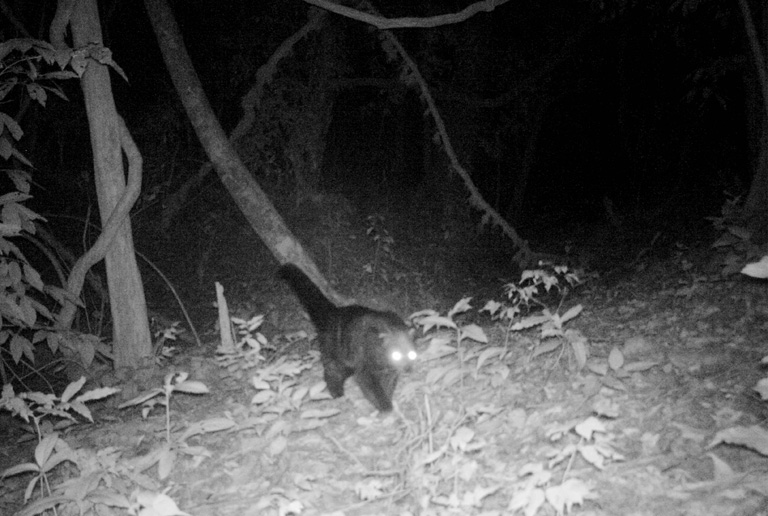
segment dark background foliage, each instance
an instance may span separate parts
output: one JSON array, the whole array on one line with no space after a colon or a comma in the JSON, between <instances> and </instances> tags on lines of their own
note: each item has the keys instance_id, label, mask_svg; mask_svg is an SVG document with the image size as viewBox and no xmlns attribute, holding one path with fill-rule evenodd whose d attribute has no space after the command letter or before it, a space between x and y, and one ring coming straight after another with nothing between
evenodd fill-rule
<instances>
[{"instance_id":1,"label":"dark background foliage","mask_svg":"<svg viewBox=\"0 0 768 516\"><path fill-rule=\"evenodd\" d=\"M658 2L624 3L515 1L460 23L435 28L394 30L429 84L461 161L490 204L536 246L559 253L575 243L587 246L592 238L623 232L634 235L621 258L629 258L661 228L668 242L701 237L707 215L717 214L726 190L739 195L748 185L757 142L747 130L747 93L757 87L737 6L711 2ZM399 80L397 64L388 61L374 30L358 22L330 14L322 30L298 44L289 58L284 59L265 93L256 128L236 144L242 156L301 237L311 240L317 230L302 227L323 217L338 230L348 213L359 226L371 214L385 214L402 258L422 256L427 233L438 245L453 237L468 251L506 249L504 241L475 233L478 221L439 147L432 142L435 130L416 91ZM140 2L113 1L100 4L106 43L131 82L112 75L116 101L145 158L144 194L132 217L140 249L179 279L197 278L191 292L236 267L250 276L268 260L212 173L186 200L181 218L157 231L166 198L195 173L205 160L161 62L156 43ZM257 72L279 45L306 22L309 6L301 2L197 1L175 2L174 8L189 51L216 112L228 132L242 116L240 100L253 84ZM22 123L27 135L20 145L37 166L34 207L48 216L56 235L73 246L81 240L85 225L72 223L95 215L87 128L76 83L63 85L72 102L51 101L46 108L31 107ZM456 12L471 2L387 2L376 6L385 17L426 16ZM10 2L26 28L48 27L54 6L48 1ZM303 169L326 199L320 207L303 205L293 197L298 169ZM301 140L308 113L323 119L327 127L315 142ZM322 242L309 244L325 267L354 251L346 247L330 259ZM309 110L307 101L322 94L326 100L323 109ZM590 266L606 266L609 256L592 255ZM5 37L20 36L10 25L3 27ZM221 263L224 250L233 252Z\"/></svg>"}]
</instances>

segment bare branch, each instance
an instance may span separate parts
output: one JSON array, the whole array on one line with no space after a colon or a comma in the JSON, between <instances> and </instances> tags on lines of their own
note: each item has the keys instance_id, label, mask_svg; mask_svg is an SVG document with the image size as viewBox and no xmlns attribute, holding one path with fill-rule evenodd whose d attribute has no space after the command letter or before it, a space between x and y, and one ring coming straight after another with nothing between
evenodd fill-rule
<instances>
[{"instance_id":1,"label":"bare branch","mask_svg":"<svg viewBox=\"0 0 768 516\"><path fill-rule=\"evenodd\" d=\"M380 29L413 28L425 28L453 24L462 22L481 12L489 12L510 0L484 0L473 4L457 13L448 14L422 18L414 17L393 18L389 19L333 3L327 0L304 0L305 2L337 14L369 24Z\"/></svg>"},{"instance_id":2,"label":"bare branch","mask_svg":"<svg viewBox=\"0 0 768 516\"><path fill-rule=\"evenodd\" d=\"M470 205L483 212L482 224L489 224L498 226L502 231L519 250L515 258L523 267L535 260L533 254L525 240L521 238L514 228L484 199L465 168L461 164L453 148L448 132L427 84L414 61L407 53L393 33L387 30L382 30L381 34L395 49L403 61L404 72L400 75L410 84L417 84L421 93L421 97L426 104L429 113L435 122L439 138L453 169L460 177L469 193L469 201ZM375 12L375 8L367 1L363 1L361 6Z\"/></svg>"}]
</instances>

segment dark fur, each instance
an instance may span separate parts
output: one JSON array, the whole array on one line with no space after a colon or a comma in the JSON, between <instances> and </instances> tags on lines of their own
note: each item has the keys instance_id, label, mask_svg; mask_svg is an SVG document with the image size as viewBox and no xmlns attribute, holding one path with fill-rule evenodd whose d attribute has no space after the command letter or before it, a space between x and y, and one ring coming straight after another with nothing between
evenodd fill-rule
<instances>
[{"instance_id":1,"label":"dark fur","mask_svg":"<svg viewBox=\"0 0 768 516\"><path fill-rule=\"evenodd\" d=\"M327 387L332 396L336 398L343 396L345 380L353 375L366 398L381 412L392 411L392 398L398 378L398 371L408 366L415 356L411 336L408 328L400 317L391 312L375 310L358 305L339 307L332 303L312 281L295 265L289 264L280 268L280 276L291 286L307 312L316 328ZM392 351L401 351L403 360L396 364L392 358Z\"/></svg>"}]
</instances>

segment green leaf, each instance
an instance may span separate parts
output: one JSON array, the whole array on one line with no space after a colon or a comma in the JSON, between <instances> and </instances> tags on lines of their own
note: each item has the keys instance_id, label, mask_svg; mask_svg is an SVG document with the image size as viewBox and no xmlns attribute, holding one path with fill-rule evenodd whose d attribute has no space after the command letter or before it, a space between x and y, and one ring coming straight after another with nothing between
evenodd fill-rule
<instances>
[{"instance_id":1,"label":"green leaf","mask_svg":"<svg viewBox=\"0 0 768 516\"><path fill-rule=\"evenodd\" d=\"M611 350L609 354L608 361L609 366L615 371L620 369L624 363L624 357L622 352L615 346Z\"/></svg>"},{"instance_id":2,"label":"green leaf","mask_svg":"<svg viewBox=\"0 0 768 516\"><path fill-rule=\"evenodd\" d=\"M313 409L301 412L300 417L302 419L325 419L333 417L341 413L340 409L329 409L323 410Z\"/></svg>"},{"instance_id":3,"label":"green leaf","mask_svg":"<svg viewBox=\"0 0 768 516\"><path fill-rule=\"evenodd\" d=\"M4 99L18 84L18 78L14 77L10 77L0 85L0 101ZM10 142L6 141L6 144L10 144Z\"/></svg>"},{"instance_id":4,"label":"green leaf","mask_svg":"<svg viewBox=\"0 0 768 516\"><path fill-rule=\"evenodd\" d=\"M180 438L182 442L195 435L211 433L227 430L234 427L235 423L231 419L225 418L211 418L206 420L194 423L184 432Z\"/></svg>"},{"instance_id":5,"label":"green leaf","mask_svg":"<svg viewBox=\"0 0 768 516\"><path fill-rule=\"evenodd\" d=\"M570 320L576 317L580 314L583 308L580 304L573 307L566 312L561 318L561 323L564 324Z\"/></svg>"},{"instance_id":6,"label":"green leaf","mask_svg":"<svg viewBox=\"0 0 768 516\"><path fill-rule=\"evenodd\" d=\"M101 387L103 388L98 388L88 391L77 398L76 397L76 401L83 403L94 400L97 400L105 398L120 391L121 390L116 388L110 387Z\"/></svg>"},{"instance_id":7,"label":"green leaf","mask_svg":"<svg viewBox=\"0 0 768 516\"><path fill-rule=\"evenodd\" d=\"M39 472L39 468L36 464L32 463L23 463L9 468L3 471L0 477L4 478L13 476L18 474L32 472Z\"/></svg>"},{"instance_id":8,"label":"green leaf","mask_svg":"<svg viewBox=\"0 0 768 516\"><path fill-rule=\"evenodd\" d=\"M551 320L551 316L543 315L538 315L534 316L529 316L524 318L511 326L511 331L518 331L528 329L542 324L550 320Z\"/></svg>"},{"instance_id":9,"label":"green leaf","mask_svg":"<svg viewBox=\"0 0 768 516\"><path fill-rule=\"evenodd\" d=\"M50 496L36 501L26 506L23 510L16 513L15 516L34 516L45 513L47 511L61 505L72 501L70 497L64 496Z\"/></svg>"},{"instance_id":10,"label":"green leaf","mask_svg":"<svg viewBox=\"0 0 768 516\"><path fill-rule=\"evenodd\" d=\"M134 398L119 405L117 409L122 409L131 406L138 405L159 395L162 395L164 391L160 388L155 388L139 395Z\"/></svg>"},{"instance_id":11,"label":"green leaf","mask_svg":"<svg viewBox=\"0 0 768 516\"><path fill-rule=\"evenodd\" d=\"M453 436L449 440L451 448L458 451L462 451L466 449L469 443L475 436L475 432L471 429L467 427L461 427L456 430Z\"/></svg>"},{"instance_id":12,"label":"green leaf","mask_svg":"<svg viewBox=\"0 0 768 516\"><path fill-rule=\"evenodd\" d=\"M22 272L21 268L18 263L14 261L15 262L9 262L7 270L9 279L14 286L20 283L22 278Z\"/></svg>"},{"instance_id":13,"label":"green leaf","mask_svg":"<svg viewBox=\"0 0 768 516\"><path fill-rule=\"evenodd\" d=\"M56 434L44 436L41 442L37 445L34 453L35 459L35 463L42 468L44 464L48 461L53 452L59 438Z\"/></svg>"},{"instance_id":14,"label":"green leaf","mask_svg":"<svg viewBox=\"0 0 768 516\"><path fill-rule=\"evenodd\" d=\"M19 124L11 117L5 113L0 112L0 132L2 131L3 127L7 128L12 137L17 141L20 140L24 133Z\"/></svg>"},{"instance_id":15,"label":"green leaf","mask_svg":"<svg viewBox=\"0 0 768 516\"><path fill-rule=\"evenodd\" d=\"M434 327L445 327L453 329L457 329L457 326L454 321L447 317L436 315L428 316L418 320L418 324L422 326L425 333L429 331Z\"/></svg>"},{"instance_id":16,"label":"green leaf","mask_svg":"<svg viewBox=\"0 0 768 516\"><path fill-rule=\"evenodd\" d=\"M88 494L88 500L97 505L106 505L112 507L117 507L127 509L130 507L130 502L124 495L109 489L97 489Z\"/></svg>"},{"instance_id":17,"label":"green leaf","mask_svg":"<svg viewBox=\"0 0 768 516\"><path fill-rule=\"evenodd\" d=\"M57 399L56 395L51 394L47 394L35 391L36 392L26 392L21 394L22 397L40 405L50 407Z\"/></svg>"},{"instance_id":18,"label":"green leaf","mask_svg":"<svg viewBox=\"0 0 768 516\"><path fill-rule=\"evenodd\" d=\"M262 390L252 397L251 402L252 405L260 405L268 402L275 397L276 393L270 390Z\"/></svg>"},{"instance_id":19,"label":"green leaf","mask_svg":"<svg viewBox=\"0 0 768 516\"><path fill-rule=\"evenodd\" d=\"M593 416L590 417L573 427L577 434L587 440L593 439L594 432L605 433L606 431L605 425L598 419Z\"/></svg>"},{"instance_id":20,"label":"green leaf","mask_svg":"<svg viewBox=\"0 0 768 516\"><path fill-rule=\"evenodd\" d=\"M62 340L62 334L54 332L49 332L47 335L48 345L50 350L54 353L56 353Z\"/></svg>"},{"instance_id":21,"label":"green leaf","mask_svg":"<svg viewBox=\"0 0 768 516\"><path fill-rule=\"evenodd\" d=\"M62 80L76 79L79 77L74 72L68 71L55 71L41 74L41 79Z\"/></svg>"},{"instance_id":22,"label":"green leaf","mask_svg":"<svg viewBox=\"0 0 768 516\"><path fill-rule=\"evenodd\" d=\"M22 356L24 356L34 364L34 348L31 342L25 337L15 333L11 339L10 346L11 355L15 363L18 364Z\"/></svg>"},{"instance_id":23,"label":"green leaf","mask_svg":"<svg viewBox=\"0 0 768 516\"><path fill-rule=\"evenodd\" d=\"M721 443L725 443L734 444L750 448L765 456L768 456L768 432L757 424L749 427L738 426L729 428L718 432L708 447L709 448Z\"/></svg>"},{"instance_id":24,"label":"green leaf","mask_svg":"<svg viewBox=\"0 0 768 516\"><path fill-rule=\"evenodd\" d=\"M56 454L49 458L42 468L45 473L49 472L56 468L60 464L64 462L72 462L76 464L78 463L74 454L71 450L67 449L66 451Z\"/></svg>"},{"instance_id":25,"label":"green leaf","mask_svg":"<svg viewBox=\"0 0 768 516\"><path fill-rule=\"evenodd\" d=\"M458 301L454 306L448 313L447 316L452 319L454 315L468 311L472 308L469 302L472 298L471 297L467 297Z\"/></svg>"},{"instance_id":26,"label":"green leaf","mask_svg":"<svg viewBox=\"0 0 768 516\"><path fill-rule=\"evenodd\" d=\"M159 458L158 467L158 475L160 479L165 479L169 476L172 471L175 464L177 455L175 451L170 449L166 447L161 454Z\"/></svg>"},{"instance_id":27,"label":"green leaf","mask_svg":"<svg viewBox=\"0 0 768 516\"><path fill-rule=\"evenodd\" d=\"M86 379L83 375L79 380L70 383L65 389L65 390L61 396L61 400L64 402L68 402L82 387L85 383Z\"/></svg>"},{"instance_id":28,"label":"green leaf","mask_svg":"<svg viewBox=\"0 0 768 516\"><path fill-rule=\"evenodd\" d=\"M27 297L21 297L19 300L19 307L22 312L23 316L23 322L30 327L34 326L36 322L37 318L37 311L34 309L33 304L31 299Z\"/></svg>"},{"instance_id":29,"label":"green leaf","mask_svg":"<svg viewBox=\"0 0 768 516\"><path fill-rule=\"evenodd\" d=\"M758 392L763 400L768 399L768 378L764 378L759 381L753 389ZM760 362L765 364L765 358ZM2 396L5 397L5 394Z\"/></svg>"},{"instance_id":30,"label":"green leaf","mask_svg":"<svg viewBox=\"0 0 768 516\"><path fill-rule=\"evenodd\" d=\"M750 263L746 265L741 269L741 273L754 278L760 279L764 279L768 278L768 256L763 256L758 262Z\"/></svg>"},{"instance_id":31,"label":"green leaf","mask_svg":"<svg viewBox=\"0 0 768 516\"><path fill-rule=\"evenodd\" d=\"M210 392L206 385L201 382L197 381L185 381L174 386L174 390L188 393L199 394L206 394Z\"/></svg>"},{"instance_id":32,"label":"green leaf","mask_svg":"<svg viewBox=\"0 0 768 516\"><path fill-rule=\"evenodd\" d=\"M568 339L569 342L574 352L575 358L576 358L579 370L580 370L586 365L588 357L588 350L586 344L586 339Z\"/></svg>"},{"instance_id":33,"label":"green leaf","mask_svg":"<svg viewBox=\"0 0 768 516\"><path fill-rule=\"evenodd\" d=\"M4 60L10 53L17 50L22 53L24 53L32 47L32 40L29 38L13 38L0 43L0 60Z\"/></svg>"},{"instance_id":34,"label":"green leaf","mask_svg":"<svg viewBox=\"0 0 768 516\"><path fill-rule=\"evenodd\" d=\"M488 343L488 339L482 328L475 324L471 324L461 328L461 338L467 337L477 342L484 343Z\"/></svg>"},{"instance_id":35,"label":"green leaf","mask_svg":"<svg viewBox=\"0 0 768 516\"><path fill-rule=\"evenodd\" d=\"M74 401L69 404L69 408L77 413L91 422L93 422L93 419L89 409L88 409L86 405L78 401Z\"/></svg>"},{"instance_id":36,"label":"green leaf","mask_svg":"<svg viewBox=\"0 0 768 516\"><path fill-rule=\"evenodd\" d=\"M536 347L532 356L534 358L540 355L548 353L553 351L559 348L561 344L559 340L550 340L549 342L543 343Z\"/></svg>"},{"instance_id":37,"label":"green leaf","mask_svg":"<svg viewBox=\"0 0 768 516\"><path fill-rule=\"evenodd\" d=\"M186 513L181 511L173 500L165 494L158 493L140 492L137 496L137 501L143 508L140 514L149 514L157 516L190 516Z\"/></svg>"},{"instance_id":38,"label":"green leaf","mask_svg":"<svg viewBox=\"0 0 768 516\"><path fill-rule=\"evenodd\" d=\"M478 357L476 367L476 371L480 370L486 361L492 358L500 356L504 354L505 350L503 347L490 347L482 351Z\"/></svg>"},{"instance_id":39,"label":"green leaf","mask_svg":"<svg viewBox=\"0 0 768 516\"><path fill-rule=\"evenodd\" d=\"M494 316L503 306L502 304L494 300L489 300L478 312L488 311L491 316Z\"/></svg>"},{"instance_id":40,"label":"green leaf","mask_svg":"<svg viewBox=\"0 0 768 516\"><path fill-rule=\"evenodd\" d=\"M25 263L23 267L24 276L27 282L33 287L39 291L43 292L43 282L39 273L31 266L29 264Z\"/></svg>"},{"instance_id":41,"label":"green leaf","mask_svg":"<svg viewBox=\"0 0 768 516\"><path fill-rule=\"evenodd\" d=\"M569 514L573 505L582 505L585 499L593 499L597 496L591 491L589 486L581 480L572 478L567 480L558 486L548 487L546 490L546 500L554 507L558 514Z\"/></svg>"}]
</instances>

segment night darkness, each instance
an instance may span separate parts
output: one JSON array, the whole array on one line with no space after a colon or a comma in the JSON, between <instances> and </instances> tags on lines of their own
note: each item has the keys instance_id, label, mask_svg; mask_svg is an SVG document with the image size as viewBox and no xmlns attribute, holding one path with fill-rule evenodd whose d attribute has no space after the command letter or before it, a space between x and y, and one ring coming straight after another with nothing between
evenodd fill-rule
<instances>
[{"instance_id":1,"label":"night darkness","mask_svg":"<svg viewBox=\"0 0 768 516\"><path fill-rule=\"evenodd\" d=\"M456 156L485 200L537 252L602 273L623 268L647 248L667 259L683 246L707 247L716 237L706 217L719 215L725 200L747 193L759 150L759 131L746 105L755 105L756 79L738 8L712 5L655 2L640 4L511 2L453 25L392 31L418 67L442 117ZM254 125L235 144L239 156L325 272L369 271L384 240L391 258L388 282L402 266L427 278L426 284L380 285L365 295L397 304L422 297L424 287L439 299L451 299L515 274L514 246L494 228L480 225L483 213L468 205L468 193L436 139L436 127L416 87L401 78L400 63L389 58L375 28L331 13L320 30L301 40L282 58L265 86ZM138 249L176 280L183 295L205 306L211 282L221 281L248 297L256 281L272 280L271 260L213 172L186 191L189 181L207 160L164 66L147 14L139 2L101 3L104 40L129 79L111 75L116 103L145 159L142 195L131 215ZM191 58L215 113L227 133L233 131L243 115L241 103L272 53L307 22L309 6L300 2L183 1L172 6ZM52 230L66 245L78 247L96 234L82 223L96 212L88 131L77 83L62 84L70 103L53 97L45 109L33 105L21 123L27 134L19 145L37 167L32 207L47 217ZM394 3L379 6L384 17L427 16L459 11L462 4ZM47 2L23 2L15 6L26 26L47 28L53 9ZM150 305L174 304L161 282L146 281ZM314 193L302 196L297 187L302 182ZM365 285L364 278L345 282Z\"/></svg>"},{"instance_id":2,"label":"night darkness","mask_svg":"<svg viewBox=\"0 0 768 516\"><path fill-rule=\"evenodd\" d=\"M739 195L747 186L754 157L746 131L744 83L753 79L738 11L703 3L694 10L683 4L605 5L602 10L588 2L510 2L490 13L477 15L465 22L432 29L406 29L394 31L416 61L435 98L459 158L491 205L515 227L533 229L540 220L594 223L605 219L605 199L610 201L618 214L629 219L654 210L696 226L704 216L718 212L726 190ZM416 92L397 81L397 69L385 59L374 35L363 23L330 16L330 75L320 86L333 89L331 116L318 186L344 192L353 203L370 207L371 197L394 196L405 205L421 202L413 195L429 181L451 174L439 148L426 143L435 133ZM145 13L136 3L116 2L103 4L105 42L129 77L129 84L115 76L113 83L118 105L148 159L146 189L159 184L171 189L205 157L196 146L162 63ZM255 73L278 45L306 21L306 6L298 2L180 2L174 9L193 61L222 124L230 131L242 114L240 100L254 80ZM50 179L71 186L76 169L88 168L82 130L50 121L76 106L51 105L34 132L52 131L58 149L34 142L39 169L57 169ZM297 50L273 85L280 95L298 94L297 81L311 80L318 53L315 40ZM394 4L381 6L384 16L423 16L450 11L458 6ZM288 165L275 149L265 149L250 162L258 176L268 170L286 176ZM32 26L45 21L36 8L26 14ZM83 205L67 199L67 209L82 214ZM85 177L71 198L84 199ZM67 84L76 103L77 89ZM171 165L167 153L177 153ZM77 123L68 115L66 125Z\"/></svg>"},{"instance_id":3,"label":"night darkness","mask_svg":"<svg viewBox=\"0 0 768 516\"><path fill-rule=\"evenodd\" d=\"M143 183L129 219L138 259L131 276L138 288L115 291L101 259L84 282L72 331L41 320L67 303L42 290L8 242L14 240L47 285L60 285L101 231L90 133L81 81L58 81L68 101L51 94L45 107L0 90L0 112L15 118L25 133L16 146L33 164L30 201L8 197L12 171L0 183L0 378L16 391L67 392L75 430L20 441L27 431L0 419L0 515L28 504L27 477L4 469L36 459L23 472L71 461L69 489L51 476L51 491L31 498L39 507L76 507L84 514L108 514L171 498L185 514L620 515L766 514L766 345L768 333L768 260L757 266L768 253L768 84L761 84L741 10L750 7L765 55L768 30L766 1L512 0L456 23L391 31L416 65L440 116L435 116L392 40L375 27L295 0L169 0L192 62L214 113L247 173L261 188L235 190L231 172L195 134L189 96L176 92L149 18L160 0L99 0L104 43L128 79L109 71L115 103L143 157ZM0 0L1 40L25 37L47 40L56 4L50 0ZM384 19L459 14L471 1L380 0L374 5ZM43 216L36 236L9 234L14 207L23 204ZM33 413L55 398L17 396L4 387L0 415L36 403ZM80 403L72 386L81 375L101 393ZM319 283L292 244L299 240L329 285ZM137 320L144 338L120 341L120 323ZM77 459L53 440L76 437ZM150 349L120 363L119 351L138 348ZM6 52L0 87L11 83ZM142 305L138 317L122 317L128 305ZM85 426L87 400L99 424ZM138 485L155 496L136 501ZM130 262L131 250L106 263ZM236 342L225 349L228 321ZM221 283L229 311L215 294Z\"/></svg>"}]
</instances>

